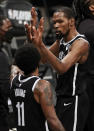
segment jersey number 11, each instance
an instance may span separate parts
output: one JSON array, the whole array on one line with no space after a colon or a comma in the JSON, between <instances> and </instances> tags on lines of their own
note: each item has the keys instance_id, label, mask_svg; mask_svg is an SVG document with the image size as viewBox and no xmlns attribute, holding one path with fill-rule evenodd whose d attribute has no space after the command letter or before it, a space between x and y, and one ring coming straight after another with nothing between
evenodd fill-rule
<instances>
[{"instance_id":1,"label":"jersey number 11","mask_svg":"<svg viewBox=\"0 0 94 131\"><path fill-rule=\"evenodd\" d=\"M18 126L25 126L24 113L24 102L20 103L21 102L17 102L16 106L18 111Z\"/></svg>"}]
</instances>

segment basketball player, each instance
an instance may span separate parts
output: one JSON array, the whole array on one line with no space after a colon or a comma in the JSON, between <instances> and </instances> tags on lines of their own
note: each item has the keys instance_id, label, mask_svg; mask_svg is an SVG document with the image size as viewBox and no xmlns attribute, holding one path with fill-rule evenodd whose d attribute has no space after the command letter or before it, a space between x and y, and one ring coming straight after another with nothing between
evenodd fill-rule
<instances>
[{"instance_id":1,"label":"basketball player","mask_svg":"<svg viewBox=\"0 0 94 131\"><path fill-rule=\"evenodd\" d=\"M86 67L89 49L89 44L84 35L79 34L76 29L75 24L75 17L73 12L70 8L66 7L62 7L62 9L57 10L53 15L53 21L54 27L56 31L56 40L50 49L46 48L46 47L42 40L43 28L44 19L42 18L40 19L40 23L37 29L36 28L37 12L36 14L35 8L32 8L31 13L33 17L32 16L31 26L27 25L26 26L26 27L28 34L29 39L33 42L40 52L43 62L47 62L51 64L53 68L57 71L57 84L56 89L57 99L56 108L56 112L60 120L64 125L65 129L68 131L83 131L84 126L86 119L88 111L88 98L85 90L86 74L87 70Z\"/></svg>"},{"instance_id":2,"label":"basketball player","mask_svg":"<svg viewBox=\"0 0 94 131\"><path fill-rule=\"evenodd\" d=\"M24 72L24 75L19 74L14 77L11 84L11 98L14 112L15 116L16 123L17 127L17 131L46 131L45 123L46 119L52 131L65 131L63 126L57 117L55 111L53 103L53 97L51 89L51 86L49 82L45 80L40 79L38 70L40 59L40 55L38 51L33 45L29 44L26 45L19 49L18 50L15 56L15 62L19 69Z\"/></svg>"}]
</instances>

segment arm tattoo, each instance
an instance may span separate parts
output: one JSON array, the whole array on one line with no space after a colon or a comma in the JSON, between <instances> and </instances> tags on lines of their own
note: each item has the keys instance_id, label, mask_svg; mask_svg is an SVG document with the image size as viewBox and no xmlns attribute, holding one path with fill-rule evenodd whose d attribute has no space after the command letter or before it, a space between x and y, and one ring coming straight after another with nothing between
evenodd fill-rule
<instances>
[{"instance_id":1,"label":"arm tattoo","mask_svg":"<svg viewBox=\"0 0 94 131\"><path fill-rule=\"evenodd\" d=\"M44 94L44 98L46 102L46 105L49 106L53 105L54 104L53 99L53 94L52 87L50 87L51 85L50 86L47 84L45 84L45 88L43 90ZM38 81L40 82L36 85L36 89L39 93L40 91L40 89L43 85L43 81ZM39 87L40 87L40 88L39 89ZM39 97L40 97L40 96L39 95Z\"/></svg>"},{"instance_id":2,"label":"arm tattoo","mask_svg":"<svg viewBox=\"0 0 94 131\"><path fill-rule=\"evenodd\" d=\"M50 88L51 87L46 86L46 88L44 90L45 98L47 106L49 106L53 105L53 97L52 92Z\"/></svg>"}]
</instances>

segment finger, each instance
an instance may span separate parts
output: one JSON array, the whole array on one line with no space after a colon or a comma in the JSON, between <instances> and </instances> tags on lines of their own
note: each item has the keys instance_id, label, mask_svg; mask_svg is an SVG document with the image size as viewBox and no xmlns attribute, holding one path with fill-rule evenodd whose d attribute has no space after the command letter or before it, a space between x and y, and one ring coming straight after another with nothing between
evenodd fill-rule
<instances>
[{"instance_id":1,"label":"finger","mask_svg":"<svg viewBox=\"0 0 94 131\"><path fill-rule=\"evenodd\" d=\"M36 28L35 27L34 25L31 29L33 30L31 30L32 36L36 36L37 32Z\"/></svg>"},{"instance_id":2,"label":"finger","mask_svg":"<svg viewBox=\"0 0 94 131\"><path fill-rule=\"evenodd\" d=\"M7 25L11 26L13 24L11 22L8 18L6 19Z\"/></svg>"},{"instance_id":3,"label":"finger","mask_svg":"<svg viewBox=\"0 0 94 131\"><path fill-rule=\"evenodd\" d=\"M12 27L12 23L11 22L7 17L4 21L5 26L8 28Z\"/></svg>"},{"instance_id":4,"label":"finger","mask_svg":"<svg viewBox=\"0 0 94 131\"><path fill-rule=\"evenodd\" d=\"M26 36L29 32L30 34L29 29L29 25L27 24L24 25L25 27Z\"/></svg>"},{"instance_id":5,"label":"finger","mask_svg":"<svg viewBox=\"0 0 94 131\"><path fill-rule=\"evenodd\" d=\"M35 11L35 7L32 7L31 12L32 18L35 18L37 14L36 9Z\"/></svg>"},{"instance_id":6,"label":"finger","mask_svg":"<svg viewBox=\"0 0 94 131\"><path fill-rule=\"evenodd\" d=\"M31 13L31 18L32 16L31 20L31 24L32 26L36 26L37 22L38 17L37 19L37 13L34 6L33 8L32 6Z\"/></svg>"},{"instance_id":7,"label":"finger","mask_svg":"<svg viewBox=\"0 0 94 131\"><path fill-rule=\"evenodd\" d=\"M31 27L27 24L25 24L25 30L28 41L32 40Z\"/></svg>"},{"instance_id":8,"label":"finger","mask_svg":"<svg viewBox=\"0 0 94 131\"><path fill-rule=\"evenodd\" d=\"M41 17L39 24L39 27L44 26L44 17Z\"/></svg>"},{"instance_id":9,"label":"finger","mask_svg":"<svg viewBox=\"0 0 94 131\"><path fill-rule=\"evenodd\" d=\"M32 28L32 32L31 30L32 34L32 38L35 42L37 38L37 31L34 25Z\"/></svg>"},{"instance_id":10,"label":"finger","mask_svg":"<svg viewBox=\"0 0 94 131\"><path fill-rule=\"evenodd\" d=\"M32 17L31 22L31 26L34 26L34 19Z\"/></svg>"},{"instance_id":11,"label":"finger","mask_svg":"<svg viewBox=\"0 0 94 131\"><path fill-rule=\"evenodd\" d=\"M43 16L40 20L40 21L38 29L40 33L43 33L44 29L44 20Z\"/></svg>"},{"instance_id":12,"label":"finger","mask_svg":"<svg viewBox=\"0 0 94 131\"><path fill-rule=\"evenodd\" d=\"M29 27L28 26L30 25L26 24L24 25L25 29L26 36L28 36L29 31Z\"/></svg>"},{"instance_id":13,"label":"finger","mask_svg":"<svg viewBox=\"0 0 94 131\"><path fill-rule=\"evenodd\" d=\"M8 31L9 28L12 27L11 22L10 23L9 19L7 19L3 20L2 30L3 29L4 31Z\"/></svg>"},{"instance_id":14,"label":"finger","mask_svg":"<svg viewBox=\"0 0 94 131\"><path fill-rule=\"evenodd\" d=\"M24 25L25 27L26 34L28 31L29 25L27 24Z\"/></svg>"}]
</instances>

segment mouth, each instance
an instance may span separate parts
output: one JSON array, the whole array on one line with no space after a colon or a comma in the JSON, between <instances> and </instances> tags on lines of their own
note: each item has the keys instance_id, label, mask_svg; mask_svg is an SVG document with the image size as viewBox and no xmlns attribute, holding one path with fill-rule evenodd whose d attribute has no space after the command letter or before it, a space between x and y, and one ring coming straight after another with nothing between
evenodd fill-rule
<instances>
[{"instance_id":1,"label":"mouth","mask_svg":"<svg viewBox=\"0 0 94 131\"><path fill-rule=\"evenodd\" d=\"M56 35L62 34L61 33L61 31L56 31Z\"/></svg>"},{"instance_id":2,"label":"mouth","mask_svg":"<svg viewBox=\"0 0 94 131\"><path fill-rule=\"evenodd\" d=\"M63 34L62 35L61 31L56 31L56 38L60 40L62 38Z\"/></svg>"}]
</instances>

